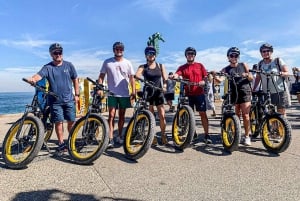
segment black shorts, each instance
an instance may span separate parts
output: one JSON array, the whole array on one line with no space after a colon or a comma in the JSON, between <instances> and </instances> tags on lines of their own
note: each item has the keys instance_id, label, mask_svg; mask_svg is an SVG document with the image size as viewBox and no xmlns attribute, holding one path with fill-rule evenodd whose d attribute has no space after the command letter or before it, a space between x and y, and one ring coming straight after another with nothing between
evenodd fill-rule
<instances>
[{"instance_id":1,"label":"black shorts","mask_svg":"<svg viewBox=\"0 0 300 201\"><path fill-rule=\"evenodd\" d=\"M233 102L231 103L240 104L247 102L251 102L252 93L251 90L239 90L237 95L235 91L232 92L231 100Z\"/></svg>"},{"instance_id":2,"label":"black shorts","mask_svg":"<svg viewBox=\"0 0 300 201\"><path fill-rule=\"evenodd\" d=\"M148 100L150 105L154 105L156 106L165 104L164 103L164 96L163 92L157 91L155 91L153 95L154 96L149 97L149 99Z\"/></svg>"},{"instance_id":3,"label":"black shorts","mask_svg":"<svg viewBox=\"0 0 300 201\"><path fill-rule=\"evenodd\" d=\"M174 93L165 93L164 95L166 100L168 101L173 100L174 100Z\"/></svg>"}]
</instances>

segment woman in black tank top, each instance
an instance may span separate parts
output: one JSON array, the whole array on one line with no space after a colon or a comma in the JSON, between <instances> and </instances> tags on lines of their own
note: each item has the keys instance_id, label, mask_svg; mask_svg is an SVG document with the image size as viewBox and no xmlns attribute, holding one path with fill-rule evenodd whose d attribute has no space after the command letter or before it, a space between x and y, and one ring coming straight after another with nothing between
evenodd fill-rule
<instances>
[{"instance_id":1,"label":"woman in black tank top","mask_svg":"<svg viewBox=\"0 0 300 201\"><path fill-rule=\"evenodd\" d=\"M251 145L250 132L250 118L249 116L251 104L251 93L252 95L250 84L253 79L253 77L251 73L249 73L249 69L246 63L239 63L238 61L240 54L240 50L235 47L231 47L227 52L227 56L230 63L227 67L223 68L222 72L224 72L228 74L234 74L236 73L242 76L240 77L234 78L237 84L238 85L231 84L232 94L231 100L235 101L235 112L239 118L242 113L243 122L245 131L244 144L247 145Z\"/></svg>"},{"instance_id":2,"label":"woman in black tank top","mask_svg":"<svg viewBox=\"0 0 300 201\"><path fill-rule=\"evenodd\" d=\"M156 48L150 46L145 48L145 55L147 62L146 64L142 65L140 65L136 73L136 77L142 78L141 77L143 76L145 80L153 82L155 86L166 89L166 85L167 75L164 65L160 64L159 64L155 61L156 55ZM162 144L166 144L168 143L167 138L165 133L166 123L165 119L164 100L164 96L163 92L156 90L158 91L154 91L154 95L148 100L150 105L149 109L154 115L154 105L156 106L158 113L160 121L161 134ZM155 137L152 144L155 145L157 144L157 140L156 135Z\"/></svg>"}]
</instances>

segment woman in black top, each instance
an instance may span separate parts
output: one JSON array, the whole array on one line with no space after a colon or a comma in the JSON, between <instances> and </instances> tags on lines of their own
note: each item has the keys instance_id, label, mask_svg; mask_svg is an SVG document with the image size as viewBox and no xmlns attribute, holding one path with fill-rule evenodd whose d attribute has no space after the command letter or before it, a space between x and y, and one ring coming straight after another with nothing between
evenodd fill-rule
<instances>
[{"instance_id":1,"label":"woman in black top","mask_svg":"<svg viewBox=\"0 0 300 201\"><path fill-rule=\"evenodd\" d=\"M250 132L250 117L249 117L251 102L251 88L250 84L253 79L252 75L249 71L247 64L243 63L239 63L238 61L240 54L240 50L235 47L231 47L227 52L227 56L230 63L227 67L223 68L222 72L224 72L230 75L237 74L242 77L234 77L236 85L233 83L230 85L232 93L231 99L235 105L235 111L238 117L242 114L243 121L245 132L244 145L251 145Z\"/></svg>"},{"instance_id":2,"label":"woman in black top","mask_svg":"<svg viewBox=\"0 0 300 201\"><path fill-rule=\"evenodd\" d=\"M155 61L156 55L156 50L153 46L148 46L145 50L145 55L147 62L146 64L142 65L140 65L136 73L136 77L140 77L139 78L143 76L145 80L153 82L156 87L158 87L162 88L166 91L166 84L167 76L166 71L164 65L160 64L159 64ZM157 109L160 121L161 134L162 144L166 144L168 143L167 138L165 133L166 123L165 119L164 100L164 95L162 91L156 90L153 95L148 101L150 106L149 107L150 111L154 114L154 104L157 108ZM157 144L157 138L155 137L152 144L155 145Z\"/></svg>"}]
</instances>

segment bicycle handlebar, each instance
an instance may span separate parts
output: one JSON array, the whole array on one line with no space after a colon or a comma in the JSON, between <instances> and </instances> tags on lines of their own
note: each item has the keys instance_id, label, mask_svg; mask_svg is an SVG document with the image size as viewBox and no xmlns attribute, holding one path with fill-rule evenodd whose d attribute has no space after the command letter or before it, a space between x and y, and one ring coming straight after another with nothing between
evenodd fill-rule
<instances>
[{"instance_id":1,"label":"bicycle handlebar","mask_svg":"<svg viewBox=\"0 0 300 201\"><path fill-rule=\"evenodd\" d=\"M204 85L203 85L198 82L190 82L189 79L178 78L174 78L171 80L176 80L174 81L178 82L188 85L192 85L202 87L206 86Z\"/></svg>"},{"instance_id":2,"label":"bicycle handlebar","mask_svg":"<svg viewBox=\"0 0 300 201\"><path fill-rule=\"evenodd\" d=\"M281 76L282 75L281 72L265 72L261 70L249 70L249 72L258 73L259 74L263 74L267 76L273 76L271 75L276 76Z\"/></svg>"},{"instance_id":3,"label":"bicycle handlebar","mask_svg":"<svg viewBox=\"0 0 300 201\"><path fill-rule=\"evenodd\" d=\"M39 91L41 91L52 96L56 98L58 98L58 94L57 96L54 92L48 91L47 92L46 87L40 86L35 83L31 82L25 78L22 78L23 81L26 82L37 89Z\"/></svg>"},{"instance_id":4,"label":"bicycle handlebar","mask_svg":"<svg viewBox=\"0 0 300 201\"><path fill-rule=\"evenodd\" d=\"M163 91L163 89L159 87L154 86L154 83L143 79L138 77L134 75L134 77L135 79L140 81L144 83L146 85L160 91Z\"/></svg>"},{"instance_id":5,"label":"bicycle handlebar","mask_svg":"<svg viewBox=\"0 0 300 201\"><path fill-rule=\"evenodd\" d=\"M106 92L110 94L110 95L114 95L114 93L108 90L104 85L99 83L88 77L86 77L86 79L94 84L98 90L101 90Z\"/></svg>"}]
</instances>

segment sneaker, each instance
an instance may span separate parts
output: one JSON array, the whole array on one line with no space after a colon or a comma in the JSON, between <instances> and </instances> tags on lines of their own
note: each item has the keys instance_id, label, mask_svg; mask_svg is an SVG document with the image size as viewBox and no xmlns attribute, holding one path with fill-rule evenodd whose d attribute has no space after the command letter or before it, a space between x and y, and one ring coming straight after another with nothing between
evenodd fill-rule
<instances>
[{"instance_id":1,"label":"sneaker","mask_svg":"<svg viewBox=\"0 0 300 201\"><path fill-rule=\"evenodd\" d=\"M152 146L156 146L158 144L157 137L155 135L152 143Z\"/></svg>"},{"instance_id":2,"label":"sneaker","mask_svg":"<svg viewBox=\"0 0 300 201\"><path fill-rule=\"evenodd\" d=\"M124 141L119 135L116 139L116 143L121 144L123 144Z\"/></svg>"},{"instance_id":3,"label":"sneaker","mask_svg":"<svg viewBox=\"0 0 300 201\"><path fill-rule=\"evenodd\" d=\"M57 148L56 147L56 152L59 154L61 154L65 152L67 152L67 147L65 143L64 142L60 144L59 144Z\"/></svg>"},{"instance_id":4,"label":"sneaker","mask_svg":"<svg viewBox=\"0 0 300 201\"><path fill-rule=\"evenodd\" d=\"M211 144L212 142L212 141L209 134L206 134L204 138L204 142L207 144Z\"/></svg>"},{"instance_id":5,"label":"sneaker","mask_svg":"<svg viewBox=\"0 0 300 201\"><path fill-rule=\"evenodd\" d=\"M244 138L245 140L244 141L244 145L250 146L251 144L251 138L248 136Z\"/></svg>"},{"instance_id":6,"label":"sneaker","mask_svg":"<svg viewBox=\"0 0 300 201\"><path fill-rule=\"evenodd\" d=\"M164 145L168 144L167 136L165 134L161 136L161 141L162 145Z\"/></svg>"},{"instance_id":7,"label":"sneaker","mask_svg":"<svg viewBox=\"0 0 300 201\"><path fill-rule=\"evenodd\" d=\"M109 139L109 143L108 144L107 149L112 148L114 148L114 143L113 139Z\"/></svg>"}]
</instances>

